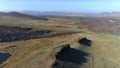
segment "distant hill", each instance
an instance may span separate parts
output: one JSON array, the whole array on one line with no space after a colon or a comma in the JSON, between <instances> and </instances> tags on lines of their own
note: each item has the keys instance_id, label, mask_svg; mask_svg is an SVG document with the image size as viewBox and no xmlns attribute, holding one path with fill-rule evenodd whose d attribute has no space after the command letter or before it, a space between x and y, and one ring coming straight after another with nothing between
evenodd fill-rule
<instances>
[{"instance_id":1,"label":"distant hill","mask_svg":"<svg viewBox=\"0 0 120 68\"><path fill-rule=\"evenodd\" d=\"M21 11L21 13L23 13L33 15L62 15L75 14L79 14L81 13L68 12L56 11L42 11L44 12L40 11L36 11L28 10L24 10L26 11Z\"/></svg>"},{"instance_id":2,"label":"distant hill","mask_svg":"<svg viewBox=\"0 0 120 68\"><path fill-rule=\"evenodd\" d=\"M100 17L120 17L120 12L102 12L102 13L91 15L93 16L97 17L95 16Z\"/></svg>"},{"instance_id":3,"label":"distant hill","mask_svg":"<svg viewBox=\"0 0 120 68\"><path fill-rule=\"evenodd\" d=\"M22 13L16 12L10 12L3 15L7 15L17 17L29 19L42 20L49 20L46 18L38 16L34 16Z\"/></svg>"},{"instance_id":4,"label":"distant hill","mask_svg":"<svg viewBox=\"0 0 120 68\"><path fill-rule=\"evenodd\" d=\"M1 15L7 14L4 12L0 12L0 16Z\"/></svg>"},{"instance_id":5,"label":"distant hill","mask_svg":"<svg viewBox=\"0 0 120 68\"><path fill-rule=\"evenodd\" d=\"M69 12L55 11L35 11L29 10L25 10L23 11L19 11L22 13L35 16L39 16L44 15L42 16L47 15L51 16L49 15L56 16L88 16L93 17L91 16L95 17L93 16L98 17L111 17L115 16L120 17L120 12Z\"/></svg>"},{"instance_id":6,"label":"distant hill","mask_svg":"<svg viewBox=\"0 0 120 68\"><path fill-rule=\"evenodd\" d=\"M120 14L120 12L103 12L100 14Z\"/></svg>"}]
</instances>

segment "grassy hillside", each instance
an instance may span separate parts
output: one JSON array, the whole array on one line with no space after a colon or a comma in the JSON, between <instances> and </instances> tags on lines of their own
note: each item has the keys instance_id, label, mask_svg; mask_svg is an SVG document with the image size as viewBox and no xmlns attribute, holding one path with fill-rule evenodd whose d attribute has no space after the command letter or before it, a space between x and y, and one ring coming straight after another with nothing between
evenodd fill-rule
<instances>
[{"instance_id":1,"label":"grassy hillside","mask_svg":"<svg viewBox=\"0 0 120 68\"><path fill-rule=\"evenodd\" d=\"M25 41L19 41L8 43L4 43L0 44L0 49L6 52L6 51L11 53L12 55L12 57L2 64L1 67L6 68L27 68L25 67L34 68L41 68L41 67L45 68L49 68L50 65L48 64L52 64L52 61L55 61L48 55L50 55L52 51L52 47L53 48L57 46L60 46L64 44L71 44L72 49L73 48L80 47L80 50L82 50L88 53L90 53L90 55L88 59L88 62L83 64L83 68L93 68L94 65L94 68L114 68L118 68L120 67L119 64L120 61L119 56L119 46L120 36L110 35L99 34L93 33L79 33L77 34L69 35L65 36L61 36L48 38L37 39ZM88 48L89 49L85 48L77 42L78 38L83 38L81 37L86 37L92 40L93 42L92 47ZM14 45L18 48L13 49L11 48L7 48L6 50L6 47L12 46ZM47 67L44 67L45 66Z\"/></svg>"},{"instance_id":2,"label":"grassy hillside","mask_svg":"<svg viewBox=\"0 0 120 68\"><path fill-rule=\"evenodd\" d=\"M14 26L27 27L34 28L38 30L43 29L48 30L48 29L53 31L54 29L55 33L63 32L61 33L68 32L74 32L79 31L79 33L67 34L63 34L55 36L41 38L24 40L17 41L7 42L0 43L0 53L10 53L12 56L0 65L0 68L50 68L54 61L56 61L55 57L53 54L53 48L66 44L70 44L71 48L73 48L76 50L78 50L90 54L86 57L83 57L87 59L87 62L81 64L77 64L79 68L120 68L120 56L119 52L120 46L120 36L118 35L107 34L91 32L91 31L78 28L78 26L81 24L77 25L74 23L77 21L67 19L51 18L47 21L35 20L26 19L22 19L18 17L4 16L0 16L0 25ZM83 45L78 42L78 40L84 37L85 37L89 39L93 42L91 47L87 47ZM76 63L69 61L70 62L66 61L63 60L62 62L70 64L76 64Z\"/></svg>"}]
</instances>

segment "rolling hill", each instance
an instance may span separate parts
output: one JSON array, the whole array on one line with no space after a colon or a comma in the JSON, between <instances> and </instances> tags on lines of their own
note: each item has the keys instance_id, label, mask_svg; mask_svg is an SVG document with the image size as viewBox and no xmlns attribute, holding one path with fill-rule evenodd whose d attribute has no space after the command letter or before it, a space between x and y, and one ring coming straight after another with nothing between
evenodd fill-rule
<instances>
[{"instance_id":1,"label":"rolling hill","mask_svg":"<svg viewBox=\"0 0 120 68\"><path fill-rule=\"evenodd\" d=\"M41 20L49 20L46 18L38 16L34 16L30 15L17 12L10 12L8 13L4 13L4 15L6 15L16 17L28 19Z\"/></svg>"},{"instance_id":2,"label":"rolling hill","mask_svg":"<svg viewBox=\"0 0 120 68\"><path fill-rule=\"evenodd\" d=\"M7 41L0 42L0 54L1 55L6 57L1 60L0 61L0 68L120 68L120 55L119 51L120 47L120 42L119 30L117 33L119 34L114 33L118 28L119 24L119 20L114 17L110 18L110 17L105 18L103 17L85 17L81 16L81 17L68 16L56 17L50 17L45 16L45 18L49 18L49 20L44 20L34 19L32 15L32 19L29 15L13 12L12 13L8 13L4 15L0 15L0 39L3 39ZM85 46L87 45L82 43L89 43L86 40L81 43L80 40L85 38L90 41L91 41L90 46ZM112 28L113 32L109 32ZM44 37L40 37L41 35L45 35ZM95 28L97 28L96 32ZM105 29L105 31L102 30ZM1 56L0 56L0 60L1 58Z\"/></svg>"}]
</instances>

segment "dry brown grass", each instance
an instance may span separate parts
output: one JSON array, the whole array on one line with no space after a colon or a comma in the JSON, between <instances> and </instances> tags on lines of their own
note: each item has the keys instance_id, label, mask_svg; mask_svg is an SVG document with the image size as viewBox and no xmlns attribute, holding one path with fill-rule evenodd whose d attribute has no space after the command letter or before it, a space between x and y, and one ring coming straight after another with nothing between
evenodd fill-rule
<instances>
[{"instance_id":1,"label":"dry brown grass","mask_svg":"<svg viewBox=\"0 0 120 68\"><path fill-rule=\"evenodd\" d=\"M71 44L71 47L74 48L78 46L82 47L81 46L78 42L78 38L81 38L86 37L91 40L93 41L93 43L91 49L94 49L91 52L94 57L94 62L95 64L93 65L93 60L90 60L93 58L90 58L88 62L85 64L83 65L88 66L85 68L93 68L92 66L94 66L94 68L116 68L120 68L120 55L119 51L120 47L120 36L115 35L103 34L90 32L85 30L81 30L77 28L77 26L73 24L73 22L65 20L62 24L61 22L62 22L61 18L60 20L53 20L55 19L48 21L42 23L36 22L35 21L30 24L28 23L21 24L17 24L15 23L14 25L19 25L17 26L28 27L32 27L34 28L55 30L59 32L62 31L82 31L84 32L70 35L57 36L53 37L49 37L37 39L32 39L24 41L17 41L4 43L0 43L0 51L7 52L9 52L13 55L10 58L1 65L0 64L0 68L50 68L50 64L54 61L53 59L49 58L53 47L59 46L65 44ZM6 47L14 45L18 47L15 49L5 49ZM8 25L13 25L14 24L10 24L5 23ZM63 27L57 27L58 25Z\"/></svg>"}]
</instances>

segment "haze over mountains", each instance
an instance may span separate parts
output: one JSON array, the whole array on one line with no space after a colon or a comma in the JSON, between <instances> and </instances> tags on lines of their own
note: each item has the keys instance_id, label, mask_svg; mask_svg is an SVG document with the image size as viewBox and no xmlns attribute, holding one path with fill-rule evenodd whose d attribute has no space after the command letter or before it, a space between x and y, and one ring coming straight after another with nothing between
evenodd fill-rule
<instances>
[{"instance_id":1,"label":"haze over mountains","mask_svg":"<svg viewBox=\"0 0 120 68\"><path fill-rule=\"evenodd\" d=\"M0 14L2 14L6 12L6 13L11 12L18 12L31 15L112 15L119 16L120 14L120 12L98 12L90 11L86 12L88 11L84 12L77 12L63 11L36 11L30 10L16 11L12 11L6 10L8 11L0 11Z\"/></svg>"},{"instance_id":2,"label":"haze over mountains","mask_svg":"<svg viewBox=\"0 0 120 68\"><path fill-rule=\"evenodd\" d=\"M19 12L28 14L39 15L43 14L44 15L59 15L72 14L89 14L87 15L91 14L89 15L94 14L120 14L120 12L76 12L62 11L31 11L33 10L29 11L31 10L28 10L24 11L17 11Z\"/></svg>"}]
</instances>

